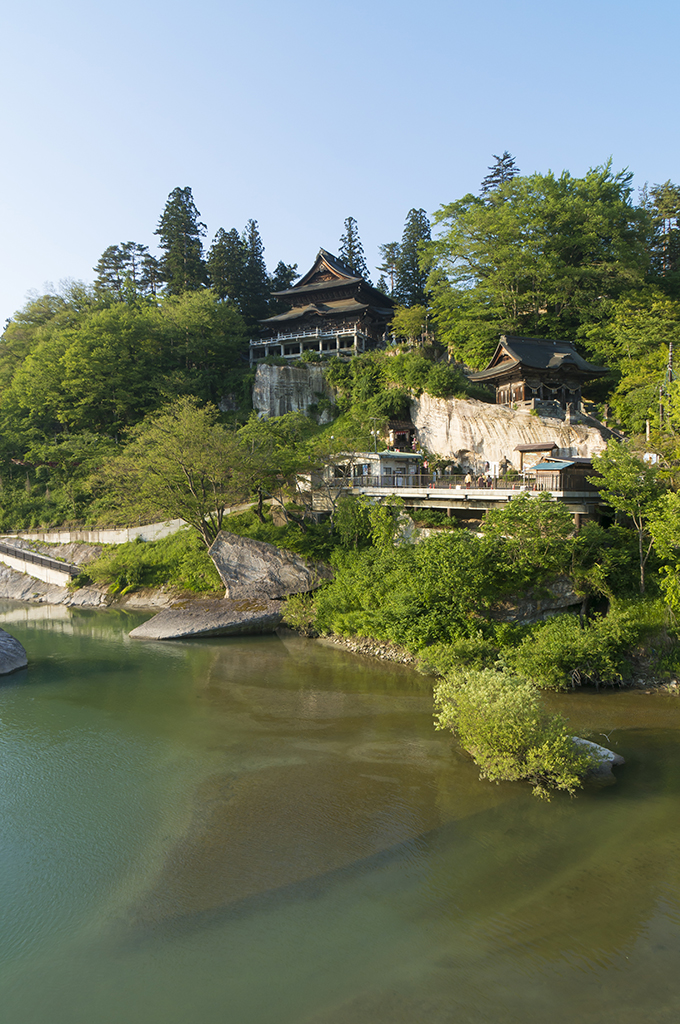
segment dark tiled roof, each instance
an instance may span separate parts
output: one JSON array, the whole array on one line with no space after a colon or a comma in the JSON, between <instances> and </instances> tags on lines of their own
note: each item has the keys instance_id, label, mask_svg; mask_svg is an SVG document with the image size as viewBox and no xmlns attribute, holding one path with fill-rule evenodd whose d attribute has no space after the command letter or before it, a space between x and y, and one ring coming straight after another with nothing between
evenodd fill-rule
<instances>
[{"instance_id":1,"label":"dark tiled roof","mask_svg":"<svg viewBox=\"0 0 680 1024\"><path fill-rule=\"evenodd\" d=\"M483 370L470 375L470 379L477 381L487 380L513 369L520 365L529 369L558 371L571 369L583 374L600 376L608 372L607 368L588 363L576 350L572 343L559 340L503 335L490 365ZM495 360L503 350L511 359L495 364Z\"/></svg>"},{"instance_id":2,"label":"dark tiled roof","mask_svg":"<svg viewBox=\"0 0 680 1024\"><path fill-rule=\"evenodd\" d=\"M289 322L310 315L316 315L322 317L328 317L360 312L368 308L368 304L358 302L355 298L327 302L325 303L311 303L304 306L296 307L289 311L269 318L261 322L265 324Z\"/></svg>"},{"instance_id":3,"label":"dark tiled roof","mask_svg":"<svg viewBox=\"0 0 680 1024\"><path fill-rule=\"evenodd\" d=\"M545 443L540 443L522 444L516 446L514 450L520 452L537 452L554 450L559 447L555 442L549 442Z\"/></svg>"}]
</instances>

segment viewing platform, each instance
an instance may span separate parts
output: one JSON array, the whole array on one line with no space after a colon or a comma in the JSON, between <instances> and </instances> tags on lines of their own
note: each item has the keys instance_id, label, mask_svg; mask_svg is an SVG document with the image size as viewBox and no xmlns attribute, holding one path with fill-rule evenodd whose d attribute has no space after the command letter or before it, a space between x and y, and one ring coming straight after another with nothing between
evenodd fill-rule
<instances>
[{"instance_id":1,"label":"viewing platform","mask_svg":"<svg viewBox=\"0 0 680 1024\"><path fill-rule=\"evenodd\" d=\"M502 478L491 479L482 486L476 480L467 485L463 476L443 475L440 479L429 475L379 476L360 476L337 482L341 488L349 493L380 497L391 495L400 497L406 507L447 509L454 513L467 513L471 519L475 514L499 507L525 494L532 496L547 491L553 501L563 504L574 517L577 528L583 518L595 515L603 504L597 488L583 480L579 480L577 486L569 486L569 481L560 480L556 473L554 480L508 481Z\"/></svg>"},{"instance_id":2,"label":"viewing platform","mask_svg":"<svg viewBox=\"0 0 680 1024\"><path fill-rule=\"evenodd\" d=\"M249 345L249 357L251 365L270 356L281 357L292 361L298 359L306 352L314 352L324 356L334 356L349 358L375 347L374 341L358 331L348 333L346 329L310 329L286 333L279 333L267 339L251 339Z\"/></svg>"}]
</instances>

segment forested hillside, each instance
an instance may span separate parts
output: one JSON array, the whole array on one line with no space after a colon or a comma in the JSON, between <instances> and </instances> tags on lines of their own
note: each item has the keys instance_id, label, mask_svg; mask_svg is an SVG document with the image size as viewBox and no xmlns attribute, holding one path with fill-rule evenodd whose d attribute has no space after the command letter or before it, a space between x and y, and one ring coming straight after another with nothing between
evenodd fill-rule
<instances>
[{"instance_id":1,"label":"forested hillside","mask_svg":"<svg viewBox=\"0 0 680 1024\"><path fill-rule=\"evenodd\" d=\"M402 415L412 394L485 396L471 387L459 366L483 366L502 331L572 339L587 357L612 369L609 377L590 386L590 396L605 417L630 434L643 432L649 420L652 438L669 467L675 462L676 384L669 370L669 343L680 339L680 189L669 181L633 193L630 173L604 165L577 179L567 172L523 175L507 152L491 166L477 193L443 205L434 215L434 229L424 209L409 210L400 240L382 244L378 286L398 302L392 329L404 348L367 356L348 364L328 361L325 372L337 392L340 417L317 443L319 450L345 443L369 445L389 417ZM297 265L281 262L268 272L257 222L251 218L243 230L218 228L209 244L190 188L174 189L157 223L158 253L134 241L111 244L96 263L92 284L72 283L43 295L36 294L7 323L0 345L0 479L3 490L1 528L90 520L103 512L100 467L110 458L119 457L141 424L184 397L224 408L217 420L242 429L249 419L252 376L247 359L247 342L263 318L280 312L283 304L271 294L289 287L297 277ZM358 273L369 274L355 218L347 217L338 244L338 255ZM282 451L281 442L269 440L270 451ZM310 436L321 432L310 422Z\"/></svg>"}]
</instances>

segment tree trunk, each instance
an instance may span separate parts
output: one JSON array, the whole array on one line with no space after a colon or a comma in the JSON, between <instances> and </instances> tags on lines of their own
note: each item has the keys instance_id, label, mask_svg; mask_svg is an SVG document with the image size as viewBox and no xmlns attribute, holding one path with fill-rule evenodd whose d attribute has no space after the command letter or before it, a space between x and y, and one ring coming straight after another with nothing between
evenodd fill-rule
<instances>
[{"instance_id":1,"label":"tree trunk","mask_svg":"<svg viewBox=\"0 0 680 1024\"><path fill-rule=\"evenodd\" d=\"M645 591L645 565L646 559L643 555L643 540L642 531L639 529L639 546L640 568L640 594L643 595Z\"/></svg>"}]
</instances>

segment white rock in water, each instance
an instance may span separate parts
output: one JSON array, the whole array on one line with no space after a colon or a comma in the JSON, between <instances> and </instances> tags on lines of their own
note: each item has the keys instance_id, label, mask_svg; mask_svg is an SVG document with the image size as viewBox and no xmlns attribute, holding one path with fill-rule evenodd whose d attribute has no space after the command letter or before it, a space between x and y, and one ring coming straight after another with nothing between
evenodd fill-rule
<instances>
[{"instance_id":1,"label":"white rock in water","mask_svg":"<svg viewBox=\"0 0 680 1024\"><path fill-rule=\"evenodd\" d=\"M625 760L622 756L603 746L583 738L574 736L572 742L597 759L597 764L590 770L589 774L601 779L614 779L612 767L625 764Z\"/></svg>"},{"instance_id":2,"label":"white rock in water","mask_svg":"<svg viewBox=\"0 0 680 1024\"><path fill-rule=\"evenodd\" d=\"M196 601L184 606L165 609L151 619L132 630L129 635L136 639L152 639L156 640L187 639L202 637L235 636L270 633L274 631L282 620L281 602L254 599L239 601Z\"/></svg>"},{"instance_id":3,"label":"white rock in water","mask_svg":"<svg viewBox=\"0 0 680 1024\"><path fill-rule=\"evenodd\" d=\"M7 674L27 666L27 657L26 652L21 643L4 630L0 629L0 674Z\"/></svg>"}]
</instances>

